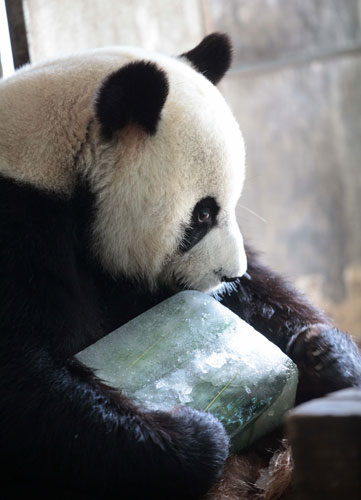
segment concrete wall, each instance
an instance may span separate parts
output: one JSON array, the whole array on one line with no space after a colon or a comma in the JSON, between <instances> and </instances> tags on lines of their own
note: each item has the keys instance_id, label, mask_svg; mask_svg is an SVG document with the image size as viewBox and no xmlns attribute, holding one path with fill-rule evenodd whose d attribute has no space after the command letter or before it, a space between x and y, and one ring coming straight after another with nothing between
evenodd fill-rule
<instances>
[{"instance_id":1,"label":"concrete wall","mask_svg":"<svg viewBox=\"0 0 361 500\"><path fill-rule=\"evenodd\" d=\"M245 233L264 254L264 260L272 267L284 273L311 294L318 303L328 309L340 325L356 333L361 331L361 8L359 0L95 0L91 2L84 0L24 0L24 10L29 42L30 58L34 61L91 47L115 44L132 44L176 54L192 47L206 34L215 30L227 32L233 39L235 48L233 68L220 87L235 113L246 138L248 174L244 195L238 208L239 222Z\"/></svg>"},{"instance_id":2,"label":"concrete wall","mask_svg":"<svg viewBox=\"0 0 361 500\"><path fill-rule=\"evenodd\" d=\"M197 43L203 35L204 31L202 11L202 7L199 0L56 0L23 0L24 12L28 30L30 57L33 61L46 59L60 54L62 55L92 47L98 47L121 44L140 46L147 49L153 49L172 54L177 54Z\"/></svg>"},{"instance_id":3,"label":"concrete wall","mask_svg":"<svg viewBox=\"0 0 361 500\"><path fill-rule=\"evenodd\" d=\"M207 0L209 14L207 27L228 32L236 42L236 54L233 69L222 85L222 89L237 117L245 136L248 155L248 183L241 203L265 219L252 218L240 206L239 217L241 225L257 247L265 252L265 261L287 275L310 293L340 321L345 328L361 332L361 92L361 48L360 3L356 0L256 0L250 1L232 0L223 3Z\"/></svg>"}]
</instances>

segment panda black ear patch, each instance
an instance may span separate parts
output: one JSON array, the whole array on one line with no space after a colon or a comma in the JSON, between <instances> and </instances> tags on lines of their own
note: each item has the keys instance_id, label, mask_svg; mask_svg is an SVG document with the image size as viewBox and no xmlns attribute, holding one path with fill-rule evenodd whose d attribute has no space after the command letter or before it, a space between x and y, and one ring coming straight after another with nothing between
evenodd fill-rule
<instances>
[{"instance_id":1,"label":"panda black ear patch","mask_svg":"<svg viewBox=\"0 0 361 500\"><path fill-rule=\"evenodd\" d=\"M217 84L225 74L231 65L232 55L232 46L229 38L227 35L220 33L213 33L204 38L201 43L191 50L181 55L181 57L186 57L192 64L195 68L214 84Z\"/></svg>"},{"instance_id":2,"label":"panda black ear patch","mask_svg":"<svg viewBox=\"0 0 361 500\"><path fill-rule=\"evenodd\" d=\"M152 62L139 61L127 64L107 77L99 89L96 98L95 105L97 117L102 125L105 136L109 138L116 131L129 124L138 124L148 133L154 136L156 132L162 109L166 100L169 89L167 75Z\"/></svg>"}]
</instances>

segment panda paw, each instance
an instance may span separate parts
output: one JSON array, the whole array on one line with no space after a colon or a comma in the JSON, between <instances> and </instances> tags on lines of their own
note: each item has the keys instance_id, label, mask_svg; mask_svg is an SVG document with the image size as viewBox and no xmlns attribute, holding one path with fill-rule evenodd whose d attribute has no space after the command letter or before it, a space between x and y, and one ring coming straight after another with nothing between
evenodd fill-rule
<instances>
[{"instance_id":1,"label":"panda paw","mask_svg":"<svg viewBox=\"0 0 361 500\"><path fill-rule=\"evenodd\" d=\"M333 391L348 387L361 385L361 355L360 351L349 335L327 324L317 324L311 326L306 330L300 333L294 338L289 347L288 353L298 366L300 375L298 401L319 397Z\"/></svg>"},{"instance_id":2,"label":"panda paw","mask_svg":"<svg viewBox=\"0 0 361 500\"><path fill-rule=\"evenodd\" d=\"M209 413L198 411L188 407L179 406L175 408L168 414L157 414L163 421L163 430L167 429L167 468L165 472L166 480L169 484L169 489L172 498L186 498L190 499L197 498L207 492L220 476L227 458L229 449L229 439L222 424Z\"/></svg>"},{"instance_id":3,"label":"panda paw","mask_svg":"<svg viewBox=\"0 0 361 500\"><path fill-rule=\"evenodd\" d=\"M214 475L218 476L228 456L229 444L229 439L223 426L212 414L196 410L189 407L181 406L177 406L171 413L182 429L183 438L190 443L192 443L193 453L197 452L200 464L208 469L209 467L214 468Z\"/></svg>"}]
</instances>

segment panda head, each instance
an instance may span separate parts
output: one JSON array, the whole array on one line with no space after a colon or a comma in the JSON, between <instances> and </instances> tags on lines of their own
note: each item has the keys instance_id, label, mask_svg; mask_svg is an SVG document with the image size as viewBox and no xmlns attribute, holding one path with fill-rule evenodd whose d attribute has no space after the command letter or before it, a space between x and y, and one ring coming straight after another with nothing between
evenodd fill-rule
<instances>
[{"instance_id":1,"label":"panda head","mask_svg":"<svg viewBox=\"0 0 361 500\"><path fill-rule=\"evenodd\" d=\"M246 272L246 258L241 234L236 221L235 208L241 192L244 179L244 144L240 130L230 110L215 85L227 70L231 60L231 48L228 40L224 35L212 34L194 49L178 58L143 53L106 77L96 92L95 105L96 120L89 132L88 145L85 149L83 171L88 178L95 193L97 202L93 230L93 245L102 265L110 272L145 281L152 287L162 284L177 289L187 288L205 291L215 289L223 282L235 279Z\"/></svg>"},{"instance_id":2,"label":"panda head","mask_svg":"<svg viewBox=\"0 0 361 500\"><path fill-rule=\"evenodd\" d=\"M0 174L67 198L73 197L79 182L88 185L95 200L91 231L91 250L107 273L145 282L153 289L159 285L167 285L174 289L189 288L205 291L216 288L222 282L242 275L247 267L241 234L236 224L235 209L244 181L244 146L239 128L231 112L215 86L229 67L231 56L230 42L224 35L214 34L207 37L195 48L179 57L172 57L128 47L114 47L94 50L22 68L13 77L0 82Z\"/></svg>"}]
</instances>

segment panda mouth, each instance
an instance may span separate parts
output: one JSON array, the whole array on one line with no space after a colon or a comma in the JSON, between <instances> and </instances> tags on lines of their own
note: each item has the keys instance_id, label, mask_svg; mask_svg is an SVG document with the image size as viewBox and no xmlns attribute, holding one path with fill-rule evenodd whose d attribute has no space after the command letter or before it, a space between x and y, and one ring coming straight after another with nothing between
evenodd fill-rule
<instances>
[{"instance_id":1,"label":"panda mouth","mask_svg":"<svg viewBox=\"0 0 361 500\"><path fill-rule=\"evenodd\" d=\"M232 287L234 283L238 281L239 277L227 277L221 268L209 272L199 277L199 279L194 280L193 277L178 273L174 269L168 274L163 275L164 284L176 293L181 291L190 290L194 290L206 293L211 293L215 290L224 285L228 285Z\"/></svg>"},{"instance_id":2,"label":"panda mouth","mask_svg":"<svg viewBox=\"0 0 361 500\"><path fill-rule=\"evenodd\" d=\"M209 277L205 276L196 284L191 284L188 280L183 277L179 277L174 276L174 287L175 291L180 292L178 291L193 290L200 291L204 293L210 293L221 285L222 285L222 281L217 273L212 274L217 280L212 280L211 284Z\"/></svg>"}]
</instances>

